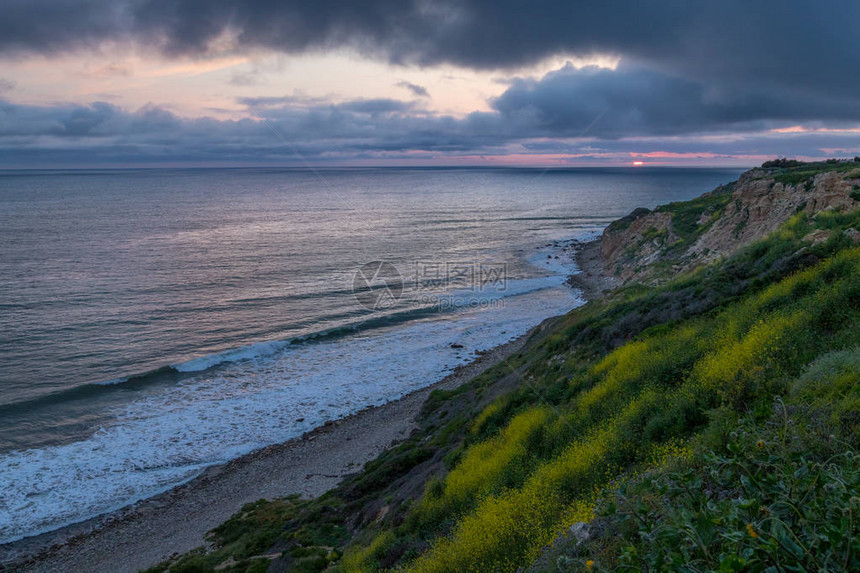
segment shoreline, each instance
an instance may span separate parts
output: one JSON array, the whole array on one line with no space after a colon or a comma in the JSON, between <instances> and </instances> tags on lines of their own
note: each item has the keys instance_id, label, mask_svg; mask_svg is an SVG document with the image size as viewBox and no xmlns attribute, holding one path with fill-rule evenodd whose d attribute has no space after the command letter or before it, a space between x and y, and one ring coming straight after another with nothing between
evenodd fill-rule
<instances>
[{"instance_id":1,"label":"shoreline","mask_svg":"<svg viewBox=\"0 0 860 573\"><path fill-rule=\"evenodd\" d=\"M600 250L601 238L598 237L592 240L579 243L575 246L576 250L573 257L580 272L568 276L567 283L583 292L583 297L586 301L597 300L621 285L621 280L608 274L604 266Z\"/></svg>"},{"instance_id":2,"label":"shoreline","mask_svg":"<svg viewBox=\"0 0 860 573\"><path fill-rule=\"evenodd\" d=\"M426 398L434 389L452 389L465 383L519 351L538 328L539 324L517 338L479 354L472 362L459 366L442 380L379 406L371 406L340 419L329 421L301 436L256 450L226 463L209 467L196 477L165 492L95 518L0 546L0 571L52 572L66 570L80 572L135 572L152 566L176 554L181 554L206 544L206 533L232 516L246 503L297 494L307 497L317 497L337 485L344 476L357 472L391 445L407 437L415 426L415 420Z\"/></svg>"},{"instance_id":3,"label":"shoreline","mask_svg":"<svg viewBox=\"0 0 860 573\"><path fill-rule=\"evenodd\" d=\"M408 436L416 426L415 420L425 400L433 390L458 387L519 351L541 326L542 322L515 339L487 350L439 381L378 406L367 407L346 417L330 421L298 437L253 451L228 462L210 467L194 478L165 492L91 519L0 546L0 571L45 572L72 570L79 572L135 572L206 544L205 535L236 513L245 503L295 494L314 498L335 487L343 477L357 472L386 449ZM614 278L607 276L600 264L599 238L569 246L579 272L568 277L568 285L581 290L585 301L599 299L616 285Z\"/></svg>"}]
</instances>

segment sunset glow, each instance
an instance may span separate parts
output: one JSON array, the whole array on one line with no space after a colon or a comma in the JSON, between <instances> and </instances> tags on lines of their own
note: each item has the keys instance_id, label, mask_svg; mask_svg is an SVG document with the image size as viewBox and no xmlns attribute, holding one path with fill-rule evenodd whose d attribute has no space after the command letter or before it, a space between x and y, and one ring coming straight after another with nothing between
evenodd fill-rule
<instances>
[{"instance_id":1,"label":"sunset glow","mask_svg":"<svg viewBox=\"0 0 860 573\"><path fill-rule=\"evenodd\" d=\"M729 8L680 9L659 2L643 14L640 8L589 10L564 27L558 18L570 7L550 4L532 7L527 15L474 1L455 6L439 0L372 5L358 20L348 3L328 8L310 3L206 3L199 6L178 0L170 10L155 9L150 0L94 0L73 11L35 3L0 7L0 21L14 23L0 41L0 168L33 167L196 165L522 165L699 165L752 166L762 157L825 158L833 154L854 157L860 148L859 80L842 72L860 65L854 52L834 48L854 44L851 31L835 23L806 19L789 9L777 14L747 3L737 9L766 27L753 36L743 31ZM771 32L780 39L787 28L834 40L810 45L781 39L765 50L754 38ZM638 31L643 17L675 33L655 35Z\"/></svg>"}]
</instances>

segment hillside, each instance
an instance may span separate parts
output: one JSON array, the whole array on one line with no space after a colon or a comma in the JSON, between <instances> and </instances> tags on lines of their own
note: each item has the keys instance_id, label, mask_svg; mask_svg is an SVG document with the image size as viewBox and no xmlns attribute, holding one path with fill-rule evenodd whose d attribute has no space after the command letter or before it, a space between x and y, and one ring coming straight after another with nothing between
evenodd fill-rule
<instances>
[{"instance_id":1,"label":"hillside","mask_svg":"<svg viewBox=\"0 0 860 573\"><path fill-rule=\"evenodd\" d=\"M212 532L211 546L151 569L155 571L413 571L860 571L860 470L857 453L860 419L860 165L848 162L812 164L774 162L693 201L638 211L610 225L598 245L603 256L601 272L622 286L568 315L545 322L517 355L453 391L434 391L422 409L418 430L332 490L314 501L291 498L254 503Z\"/></svg>"},{"instance_id":2,"label":"hillside","mask_svg":"<svg viewBox=\"0 0 860 573\"><path fill-rule=\"evenodd\" d=\"M850 209L856 206L860 197L860 162L791 163L776 161L744 173L736 182L716 189L692 201L664 205L653 210L639 209L610 225L603 234L600 246L604 273L623 282L642 282L657 284L686 271L734 254L741 247L766 236L796 214L801 213L811 216L821 211ZM824 234L808 238L814 241L827 240Z\"/></svg>"}]
</instances>

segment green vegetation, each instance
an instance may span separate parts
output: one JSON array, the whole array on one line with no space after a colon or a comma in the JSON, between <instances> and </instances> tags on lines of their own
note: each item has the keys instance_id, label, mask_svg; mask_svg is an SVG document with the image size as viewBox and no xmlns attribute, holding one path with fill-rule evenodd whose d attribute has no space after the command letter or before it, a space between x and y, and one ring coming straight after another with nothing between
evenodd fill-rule
<instances>
[{"instance_id":1,"label":"green vegetation","mask_svg":"<svg viewBox=\"0 0 860 573\"><path fill-rule=\"evenodd\" d=\"M731 571L854 571L860 566L857 549L860 524L854 518L860 506L856 493L860 487L860 458L856 452L860 393L860 348L848 350L825 354L794 382L785 399L774 400L772 412L763 422L750 415L740 418L733 409L715 410L707 430L696 441L691 453L669 456L661 466L607 490L595 509L598 517L588 525L589 539L581 541L571 536L560 538L529 571L640 571L644 570Z\"/></svg>"},{"instance_id":2,"label":"green vegetation","mask_svg":"<svg viewBox=\"0 0 860 573\"><path fill-rule=\"evenodd\" d=\"M329 503L336 500L324 496L313 505L294 496L285 499L269 501L262 500L244 505L240 512L210 533L210 541L219 549L209 553L199 551L183 556L174 563L166 562L149 569L146 573L158 573L169 569L173 573L197 573L214 571L216 566L225 563L230 564L218 570L230 572L239 571L249 573L263 572L267 570L273 557L283 556L296 573L321 571L340 556L333 548L347 539L338 506ZM290 528L291 522L303 526Z\"/></svg>"},{"instance_id":3,"label":"green vegetation","mask_svg":"<svg viewBox=\"0 0 860 573\"><path fill-rule=\"evenodd\" d=\"M670 203L659 207L655 211L669 213L672 218L672 229L678 237L678 241L674 246L678 247L694 243L697 238L709 228L710 224L719 217L722 211L731 200L733 185L727 185L719 188L713 192L704 195L690 201ZM705 220L700 223L701 218Z\"/></svg>"},{"instance_id":4,"label":"green vegetation","mask_svg":"<svg viewBox=\"0 0 860 573\"><path fill-rule=\"evenodd\" d=\"M311 501L294 498L252 504L212 533L216 551L192 553L155 571L258 571L373 571L398 570L411 572L514 571L523 566L533 571L846 571L860 569L858 434L860 419L860 251L843 231L860 227L860 211L795 215L774 233L721 262L702 267L660 287L631 286L548 323L517 356L454 391L434 392L423 408L419 429L410 437L321 498ZM681 241L695 240L703 213L719 211L729 203L730 191L664 207ZM802 240L813 230L828 231L830 238L814 246ZM776 170L806 172L809 164L772 166Z\"/></svg>"},{"instance_id":5,"label":"green vegetation","mask_svg":"<svg viewBox=\"0 0 860 573\"><path fill-rule=\"evenodd\" d=\"M628 215L612 222L608 227L610 230L619 231L623 230L629 227L631 223L639 217L650 213L649 209L640 207L636 209Z\"/></svg>"},{"instance_id":6,"label":"green vegetation","mask_svg":"<svg viewBox=\"0 0 860 573\"><path fill-rule=\"evenodd\" d=\"M682 443L708 427L708 413L719 408L765 412L776 394L784 392L803 367L818 355L860 340L860 249L851 249L824 263L772 285L760 293L705 318L698 317L670 327L652 329L598 361L580 375L559 383L576 392L530 446L534 469L520 486L491 488L475 495L475 510L461 514L449 536L440 539L407 569L414 571L468 571L513 570L532 561L557 532L590 517L595 488L606 488L621 472L647 468L667 445ZM468 467L468 456L455 471L481 473L481 466ZM513 464L506 471L514 476L524 472L523 463ZM496 450L517 446L517 441L494 445Z\"/></svg>"},{"instance_id":7,"label":"green vegetation","mask_svg":"<svg viewBox=\"0 0 860 573\"><path fill-rule=\"evenodd\" d=\"M777 161L764 163L762 167L768 170L768 174L778 182L787 185L797 186L802 183L810 185L812 180L816 175L830 171L843 172L849 172L858 169L858 163L853 161L838 161L832 160L806 163L789 160L783 162Z\"/></svg>"}]
</instances>

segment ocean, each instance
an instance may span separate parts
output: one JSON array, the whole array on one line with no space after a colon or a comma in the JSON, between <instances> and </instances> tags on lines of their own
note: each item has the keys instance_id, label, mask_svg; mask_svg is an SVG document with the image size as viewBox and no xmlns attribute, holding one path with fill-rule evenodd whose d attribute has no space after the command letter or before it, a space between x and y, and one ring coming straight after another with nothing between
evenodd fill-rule
<instances>
[{"instance_id":1,"label":"ocean","mask_svg":"<svg viewBox=\"0 0 860 573\"><path fill-rule=\"evenodd\" d=\"M564 313L583 303L580 293L565 283L575 268L568 245L597 236L606 224L638 207L687 200L739 176L741 169L641 168L559 169L276 169L163 169L0 171L0 544L103 514L188 481L207 467L299 435L323 423L432 384L479 353L518 336L546 318Z\"/></svg>"}]
</instances>

